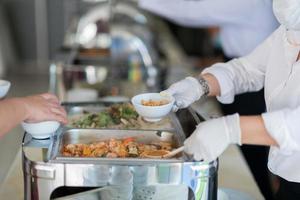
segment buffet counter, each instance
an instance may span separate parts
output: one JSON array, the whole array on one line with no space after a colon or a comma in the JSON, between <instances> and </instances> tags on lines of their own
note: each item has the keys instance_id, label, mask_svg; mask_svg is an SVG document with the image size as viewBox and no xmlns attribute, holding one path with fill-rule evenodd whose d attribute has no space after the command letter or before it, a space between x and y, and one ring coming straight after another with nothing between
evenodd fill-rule
<instances>
[{"instance_id":1,"label":"buffet counter","mask_svg":"<svg viewBox=\"0 0 300 200\"><path fill-rule=\"evenodd\" d=\"M220 163L218 176L219 188L229 188L249 194L254 199L261 200L263 198L241 154L236 146L231 146L224 152L220 158ZM21 152L19 151L12 166L6 179L3 183L0 191L0 195L6 196L16 200L23 199L23 181L20 181L23 179L22 172ZM39 152L31 151L31 158L37 160L42 160L43 156L43 152ZM20 134L17 131L16 134ZM201 107L204 109L206 107Z\"/></svg>"},{"instance_id":2,"label":"buffet counter","mask_svg":"<svg viewBox=\"0 0 300 200\"><path fill-rule=\"evenodd\" d=\"M220 163L218 177L219 184L219 188L230 188L244 192L250 195L255 199L259 200L263 198L257 187L253 178L241 154L236 146L232 146L228 148L220 158ZM8 174L6 178L3 182L1 186L0 193L1 196L12 197L9 199L23 199L23 181L21 155L21 151L19 151L10 169L7 173ZM47 85L47 78L42 78L46 76L36 78L32 77L32 75L16 75L9 77L14 84L15 91L13 95L24 95L24 91L28 91L25 93L31 93L40 92L41 88L37 90L33 85ZM216 116L219 114L217 105L215 99L210 99L206 101L201 101L192 106L196 106L203 116ZM42 158L42 153L31 153L32 159L38 160ZM16 129L10 133L12 137L20 134L21 129ZM37 81L32 82L33 78ZM4 151L1 145L0 149Z\"/></svg>"}]
</instances>

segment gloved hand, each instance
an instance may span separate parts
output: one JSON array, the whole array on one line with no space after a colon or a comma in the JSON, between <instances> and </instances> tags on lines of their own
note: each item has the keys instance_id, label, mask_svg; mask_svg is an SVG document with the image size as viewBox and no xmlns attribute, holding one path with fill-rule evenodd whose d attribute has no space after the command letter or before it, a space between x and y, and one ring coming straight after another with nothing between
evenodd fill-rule
<instances>
[{"instance_id":1,"label":"gloved hand","mask_svg":"<svg viewBox=\"0 0 300 200\"><path fill-rule=\"evenodd\" d=\"M188 107L189 105L198 100L203 96L204 92L201 86L196 78L190 77L186 77L186 78L182 80L171 85L168 89L161 92L161 95L165 96L170 95L168 96L173 96L175 99L175 104L173 108L173 111L177 111L179 109Z\"/></svg>"},{"instance_id":2,"label":"gloved hand","mask_svg":"<svg viewBox=\"0 0 300 200\"><path fill-rule=\"evenodd\" d=\"M193 155L195 160L202 160L206 162L210 162L218 158L228 146L230 144L237 144L241 145L241 133L239 115L235 114L207 121L199 124L196 129L190 137L184 142L185 152Z\"/></svg>"}]
</instances>

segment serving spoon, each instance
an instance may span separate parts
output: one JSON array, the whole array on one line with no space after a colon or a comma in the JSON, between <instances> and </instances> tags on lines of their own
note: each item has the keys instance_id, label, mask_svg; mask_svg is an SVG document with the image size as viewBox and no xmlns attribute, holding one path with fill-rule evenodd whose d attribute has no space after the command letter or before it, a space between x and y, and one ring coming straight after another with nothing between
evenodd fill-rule
<instances>
[{"instance_id":1,"label":"serving spoon","mask_svg":"<svg viewBox=\"0 0 300 200\"><path fill-rule=\"evenodd\" d=\"M165 158L170 158L176 155L184 150L184 146L182 146L178 148L171 151L161 150L153 151L156 153L160 152L164 155L151 155L150 151L149 154L145 154L145 157L148 158L158 159Z\"/></svg>"}]
</instances>

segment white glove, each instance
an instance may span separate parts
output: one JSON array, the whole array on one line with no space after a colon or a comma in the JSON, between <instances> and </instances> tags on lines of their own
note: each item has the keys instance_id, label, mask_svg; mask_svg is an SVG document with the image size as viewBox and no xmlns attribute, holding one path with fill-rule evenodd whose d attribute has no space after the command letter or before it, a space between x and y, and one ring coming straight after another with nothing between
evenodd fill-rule
<instances>
[{"instance_id":1,"label":"white glove","mask_svg":"<svg viewBox=\"0 0 300 200\"><path fill-rule=\"evenodd\" d=\"M203 96L204 92L198 80L192 77L186 77L186 78L182 80L171 85L168 89L161 92L161 95L166 96L166 95L170 95L174 97L175 99L175 105L173 109L173 111L177 111L179 109L188 107L189 105L198 100Z\"/></svg>"},{"instance_id":2,"label":"white glove","mask_svg":"<svg viewBox=\"0 0 300 200\"><path fill-rule=\"evenodd\" d=\"M239 115L235 114L207 121L199 124L196 129L190 137L184 142L185 152L193 155L195 160L202 160L206 162L210 162L218 158L228 146L230 144L237 144L241 145L241 135Z\"/></svg>"}]
</instances>

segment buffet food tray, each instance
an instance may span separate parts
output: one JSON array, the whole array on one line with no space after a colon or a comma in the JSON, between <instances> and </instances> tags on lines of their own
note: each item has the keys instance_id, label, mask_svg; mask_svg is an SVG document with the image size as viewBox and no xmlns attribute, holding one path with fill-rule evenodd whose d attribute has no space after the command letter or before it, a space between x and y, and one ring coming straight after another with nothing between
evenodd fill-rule
<instances>
[{"instance_id":1,"label":"buffet food tray","mask_svg":"<svg viewBox=\"0 0 300 200\"><path fill-rule=\"evenodd\" d=\"M184 144L174 134L171 140L166 140L161 136L161 131L139 130L121 130L87 129L68 129L63 131L63 134L59 135L51 151L51 162L88 163L95 163L120 164L133 164L150 163L152 164L157 162L162 163L183 162L184 158L183 154L173 158L167 159L160 159L138 158L129 157L125 158L117 158L95 157L72 157L64 156L62 152L63 152L64 145L71 144L88 144L94 142L101 141L105 141L111 139L122 139L130 137L135 138L137 142L141 143L148 144L155 142L168 142L172 143L172 147L176 148Z\"/></svg>"},{"instance_id":2,"label":"buffet food tray","mask_svg":"<svg viewBox=\"0 0 300 200\"><path fill-rule=\"evenodd\" d=\"M112 105L118 104L120 103L114 103L116 104L105 102L107 103L104 102L100 103L95 103L91 104L87 103L75 104L65 104L65 107L67 112L69 123L67 126L71 128L79 128L77 127L72 126L72 122L75 121L82 116L87 113L97 113L105 111L108 107ZM136 126L128 127L117 126L111 127L103 127L105 130L105 128L118 129L134 129L153 130L157 130L174 131L175 127L173 123L172 122L172 116L174 119L174 116L168 115L160 121L155 123L148 122L144 120L139 116L136 121L137 122Z\"/></svg>"},{"instance_id":3,"label":"buffet food tray","mask_svg":"<svg viewBox=\"0 0 300 200\"><path fill-rule=\"evenodd\" d=\"M135 138L137 142L148 144L154 142L166 141L166 138L162 137L161 133L166 131L173 134L170 142L172 143L172 148L176 148L182 146L185 139L192 133L199 121L199 119L193 110L189 109L184 109L175 113L171 113L157 125L156 123L151 123L151 126L143 126L138 129L134 128L123 129L101 128L75 128L67 126L59 130L51 139L51 144L48 153L48 162L59 163L98 164L137 165L164 163L180 163L192 161L191 157L183 152L176 157L165 159L139 158L128 157L124 158L89 157L75 157L64 156L62 153L63 146L69 144L88 144L94 142L103 141L111 139L123 139L129 137ZM68 115L71 116L77 115L83 112L83 110L87 111L96 112L102 111L112 104L92 103L94 104L79 104L81 105L73 104L65 105Z\"/></svg>"}]
</instances>

